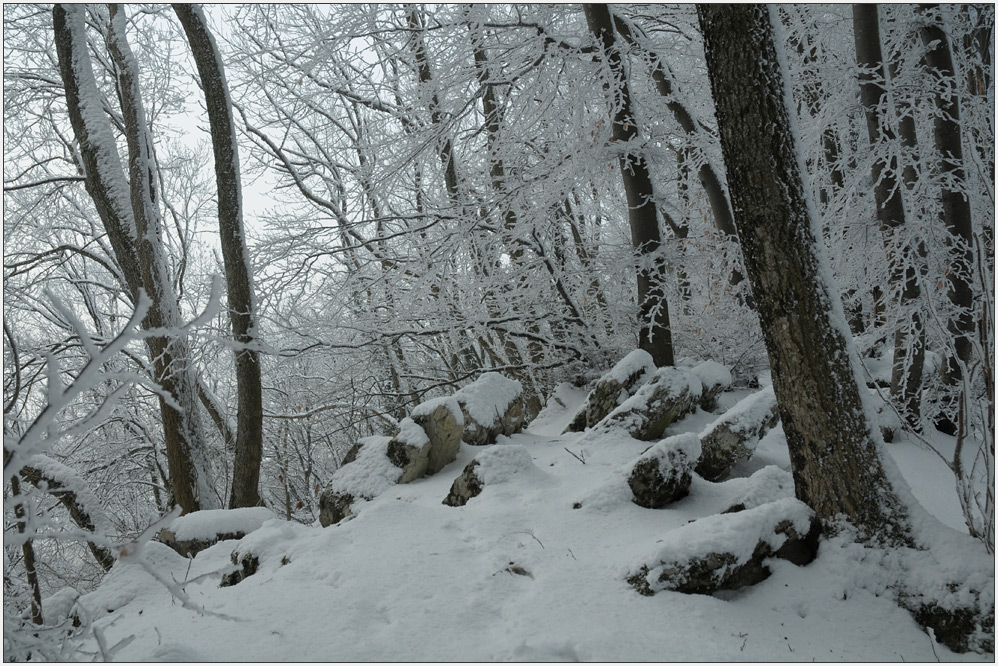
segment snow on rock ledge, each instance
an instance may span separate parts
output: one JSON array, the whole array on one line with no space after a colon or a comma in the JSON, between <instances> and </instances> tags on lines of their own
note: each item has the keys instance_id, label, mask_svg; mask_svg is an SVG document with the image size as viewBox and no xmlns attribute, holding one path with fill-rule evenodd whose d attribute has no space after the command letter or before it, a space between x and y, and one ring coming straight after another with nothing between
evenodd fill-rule
<instances>
[{"instance_id":1,"label":"snow on rock ledge","mask_svg":"<svg viewBox=\"0 0 998 666\"><path fill-rule=\"evenodd\" d=\"M169 528L162 529L156 539L186 557L192 557L201 551L220 541L242 538L261 527L267 521L278 517L270 510L264 507L247 507L249 508L203 510L187 514L174 520Z\"/></svg>"},{"instance_id":2,"label":"snow on rock ledge","mask_svg":"<svg viewBox=\"0 0 998 666\"><path fill-rule=\"evenodd\" d=\"M703 448L703 454L696 469L697 473L709 481L720 481L727 478L733 465L752 456L761 437L779 421L777 400L773 388L770 386L742 399L700 433L700 438Z\"/></svg>"},{"instance_id":3,"label":"snow on rock ledge","mask_svg":"<svg viewBox=\"0 0 998 666\"><path fill-rule=\"evenodd\" d=\"M709 594L721 590L733 590L760 582L771 574L764 561L771 557L786 559L800 566L814 560L818 543L818 530L813 511L797 499L783 499L741 512L708 516L674 530L667 535L655 553L629 575L626 580L642 595L650 596L661 591L670 590L688 593Z\"/></svg>"},{"instance_id":4,"label":"snow on rock ledge","mask_svg":"<svg viewBox=\"0 0 998 666\"><path fill-rule=\"evenodd\" d=\"M651 441L659 439L671 423L696 410L702 391L702 386L698 377L689 371L674 367L665 367L657 370L650 380L609 414L600 424L600 431L612 428L624 428L630 436L643 441Z\"/></svg>"},{"instance_id":5,"label":"snow on rock ledge","mask_svg":"<svg viewBox=\"0 0 998 666\"><path fill-rule=\"evenodd\" d=\"M648 379L656 371L652 356L646 351L640 349L631 352L620 361L607 373L600 378L590 392L586 401L567 428L565 432L580 432L597 424L630 396L634 388Z\"/></svg>"},{"instance_id":6,"label":"snow on rock ledge","mask_svg":"<svg viewBox=\"0 0 998 666\"><path fill-rule=\"evenodd\" d=\"M452 398L458 402L464 421L463 441L473 445L482 445L495 443L499 435L509 436L521 431L524 424L523 392L521 383L493 371L483 374L474 382L457 391Z\"/></svg>"}]
</instances>

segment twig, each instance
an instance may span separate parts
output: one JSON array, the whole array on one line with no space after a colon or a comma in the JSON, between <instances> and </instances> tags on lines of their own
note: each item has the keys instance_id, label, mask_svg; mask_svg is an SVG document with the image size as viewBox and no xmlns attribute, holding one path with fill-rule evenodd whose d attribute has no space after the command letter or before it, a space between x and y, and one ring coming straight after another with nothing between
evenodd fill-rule
<instances>
[{"instance_id":1,"label":"twig","mask_svg":"<svg viewBox=\"0 0 998 666\"><path fill-rule=\"evenodd\" d=\"M565 447L563 447L566 452L567 452L578 460L583 464L587 464L584 458L577 455Z\"/></svg>"}]
</instances>

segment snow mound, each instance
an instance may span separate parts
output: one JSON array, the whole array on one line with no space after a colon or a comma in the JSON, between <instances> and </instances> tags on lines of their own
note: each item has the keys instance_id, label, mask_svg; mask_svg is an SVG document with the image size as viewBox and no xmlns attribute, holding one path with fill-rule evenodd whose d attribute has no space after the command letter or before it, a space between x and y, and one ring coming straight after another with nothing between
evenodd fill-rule
<instances>
[{"instance_id":1,"label":"snow mound","mask_svg":"<svg viewBox=\"0 0 998 666\"><path fill-rule=\"evenodd\" d=\"M752 474L747 480L747 487L738 497L734 504L736 506L740 505L747 509L751 509L766 504L794 497L795 486L792 474L774 465L769 465Z\"/></svg>"},{"instance_id":2,"label":"snow mound","mask_svg":"<svg viewBox=\"0 0 998 666\"><path fill-rule=\"evenodd\" d=\"M771 385L757 392L752 394L741 400L728 410L720 417L706 427L700 434L701 438L708 437L717 427L724 426L735 433L747 433L758 430L761 424L767 420L776 402L775 392ZM750 450L754 450L758 444L758 436L745 438L743 445Z\"/></svg>"},{"instance_id":3,"label":"snow mound","mask_svg":"<svg viewBox=\"0 0 998 666\"><path fill-rule=\"evenodd\" d=\"M496 484L505 483L517 478L523 478L544 476L543 472L534 464L532 457L525 445L507 444L490 447L475 457L479 464L475 469L476 475L487 487Z\"/></svg>"},{"instance_id":4,"label":"snow mound","mask_svg":"<svg viewBox=\"0 0 998 666\"><path fill-rule=\"evenodd\" d=\"M703 386L715 386L717 385L730 386L732 382L732 376L730 372L724 365L712 360L707 360L691 368L690 371L699 378Z\"/></svg>"},{"instance_id":5,"label":"snow mound","mask_svg":"<svg viewBox=\"0 0 998 666\"><path fill-rule=\"evenodd\" d=\"M418 448L422 447L429 443L429 438L423 428L415 422L412 418L406 417L399 422L399 431L396 437L398 441L412 446ZM432 414L433 408L425 412L427 414ZM458 415L460 418L460 410L458 410Z\"/></svg>"},{"instance_id":6,"label":"snow mound","mask_svg":"<svg viewBox=\"0 0 998 666\"><path fill-rule=\"evenodd\" d=\"M267 521L276 518L275 514L265 507L249 507L226 510L222 509L203 510L190 513L175 519L169 528L177 540L213 540L217 535L241 533L247 534L257 529Z\"/></svg>"}]
</instances>

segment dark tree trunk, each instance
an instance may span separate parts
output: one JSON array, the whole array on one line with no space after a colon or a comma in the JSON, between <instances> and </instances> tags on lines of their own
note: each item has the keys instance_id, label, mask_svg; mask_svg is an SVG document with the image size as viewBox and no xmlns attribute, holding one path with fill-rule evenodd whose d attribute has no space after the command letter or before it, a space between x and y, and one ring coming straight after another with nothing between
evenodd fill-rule
<instances>
[{"instance_id":1,"label":"dark tree trunk","mask_svg":"<svg viewBox=\"0 0 998 666\"><path fill-rule=\"evenodd\" d=\"M234 337L238 345L235 354L235 365L238 399L237 427L230 508L248 507L260 505L259 481L263 450L263 421L260 359L256 347L255 302L242 217L242 202L237 140L228 90L220 54L199 6L175 4L174 8L186 33L199 74L205 98L212 140L218 198L218 216L222 253L225 267L230 319Z\"/></svg>"},{"instance_id":2,"label":"dark tree trunk","mask_svg":"<svg viewBox=\"0 0 998 666\"><path fill-rule=\"evenodd\" d=\"M884 472L875 427L866 418L861 385L854 371L855 357L836 291L829 281L827 265L809 212L785 99L786 91L766 5L700 5L698 9L736 224L772 368L774 387L790 452L797 497L812 507L827 527L844 517L867 538L902 544L911 542L905 509L893 491Z\"/></svg>"},{"instance_id":3,"label":"dark tree trunk","mask_svg":"<svg viewBox=\"0 0 998 666\"><path fill-rule=\"evenodd\" d=\"M916 266L922 258L907 245L895 248L895 240L906 221L902 189L898 181L899 165L880 157L873 162L871 176L874 187L877 218L888 254L890 294L898 294L902 319L895 333L891 393L898 402L908 424L917 431L921 431L920 414L922 376L925 358L925 335L921 315L915 307L921 295ZM897 140L890 127L888 95L880 38L878 8L877 4L853 4L855 52L860 72L860 95L865 114L870 145L876 150L881 142L893 143ZM913 121L905 121L905 140L913 143Z\"/></svg>"},{"instance_id":4,"label":"dark tree trunk","mask_svg":"<svg viewBox=\"0 0 998 666\"><path fill-rule=\"evenodd\" d=\"M129 62L122 62L125 35L117 35L118 44L111 49L119 69L119 84L129 150L131 183L125 177L109 125L103 113L95 114L94 101L100 98L87 50L83 7L56 5L53 11L55 42L70 120L77 140L86 174L85 186L104 224L134 303L143 289L151 302L143 327L147 330L180 329L175 295L166 272L159 221L152 186L151 161L137 85L130 52L125 56ZM170 470L170 480L175 499L185 513L211 506L209 470L203 462L201 434L186 342L181 336L146 338L159 386L174 399L171 404L161 397L159 401ZM125 27L122 19L119 27L109 30L109 41Z\"/></svg>"},{"instance_id":5,"label":"dark tree trunk","mask_svg":"<svg viewBox=\"0 0 998 666\"><path fill-rule=\"evenodd\" d=\"M667 301L660 278L664 268L658 256L661 240L653 187L647 162L635 144L620 155L619 164L628 205L628 217L633 245L642 263L637 272L637 291L639 310L639 347L650 353L657 367L674 366L674 356ZM585 4L584 8L589 28L599 44L612 78L614 104L612 121L613 139L619 146L628 146L637 142L640 138L631 108L629 87L620 52L616 45L612 20L607 6L603 4Z\"/></svg>"},{"instance_id":6,"label":"dark tree trunk","mask_svg":"<svg viewBox=\"0 0 998 666\"><path fill-rule=\"evenodd\" d=\"M959 97L948 37L935 18L921 27L920 36L928 50L923 61L936 82L935 104L937 112L933 119L934 142L938 155L938 174L942 183L942 220L948 233L949 269L947 275L949 286L948 296L954 310L948 324L956 353L947 360L946 375L949 384L960 385L971 359L975 324L973 313L973 235L970 202L959 186L965 182L960 120ZM932 10L936 5L923 5L919 10L924 13ZM949 414L949 420L955 424L954 414Z\"/></svg>"}]
</instances>

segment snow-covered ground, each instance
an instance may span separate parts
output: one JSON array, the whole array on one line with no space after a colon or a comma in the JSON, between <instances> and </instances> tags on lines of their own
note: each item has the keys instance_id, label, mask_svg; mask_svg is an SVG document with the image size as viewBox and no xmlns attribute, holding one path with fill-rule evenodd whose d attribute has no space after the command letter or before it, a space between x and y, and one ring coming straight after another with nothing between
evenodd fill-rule
<instances>
[{"instance_id":1,"label":"snow-covered ground","mask_svg":"<svg viewBox=\"0 0 998 666\"><path fill-rule=\"evenodd\" d=\"M768 580L737 592L708 596L662 592L650 598L639 595L624 578L658 551L671 530L764 492L766 502L793 493L778 483L790 463L780 427L762 438L752 460L735 468L736 478L715 485L695 476L689 496L663 510L649 510L633 504L621 470L650 446L619 434L561 433L586 395L565 385L559 388L558 400L522 433L499 441L494 447L520 446L488 457L485 490L461 508L441 504L464 465L486 449L462 444L457 460L434 476L389 488L375 500L354 505L356 517L325 529L272 519L242 540L220 542L188 561L155 541L117 563L99 589L80 602L95 613L103 642L115 660L214 661L925 661L946 660L993 661L993 655L957 655L937 644L878 585L878 568L844 543L824 542L817 560L803 569L778 559ZM889 447L917 497L937 518L959 530L963 524L949 472L936 457L903 440ZM259 556L259 570L233 587L218 587L223 572L232 571L230 555L234 550ZM669 428L665 435L702 431L717 415L697 412ZM748 393L722 393L717 414ZM151 568L176 590L183 588L186 604L149 573Z\"/></svg>"}]
</instances>

